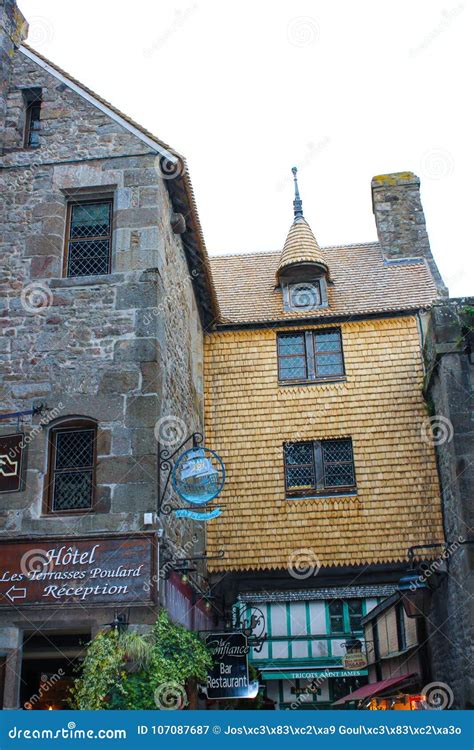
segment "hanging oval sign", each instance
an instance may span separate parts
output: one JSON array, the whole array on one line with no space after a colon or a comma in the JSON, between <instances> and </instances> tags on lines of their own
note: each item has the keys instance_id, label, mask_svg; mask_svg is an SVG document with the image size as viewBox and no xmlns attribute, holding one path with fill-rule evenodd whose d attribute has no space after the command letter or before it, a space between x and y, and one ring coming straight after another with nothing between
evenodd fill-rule
<instances>
[{"instance_id":1,"label":"hanging oval sign","mask_svg":"<svg viewBox=\"0 0 474 750\"><path fill-rule=\"evenodd\" d=\"M179 496L192 505L201 506L206 504L219 495L223 488L225 481L225 465L217 453L205 447L188 449L174 464L171 477L173 486Z\"/></svg>"}]
</instances>

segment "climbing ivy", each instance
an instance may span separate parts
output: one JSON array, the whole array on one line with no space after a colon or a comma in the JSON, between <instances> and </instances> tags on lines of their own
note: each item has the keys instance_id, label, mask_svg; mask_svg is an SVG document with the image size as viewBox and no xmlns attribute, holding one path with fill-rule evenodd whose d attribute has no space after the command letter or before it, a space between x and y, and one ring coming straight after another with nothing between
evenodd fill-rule
<instances>
[{"instance_id":1,"label":"climbing ivy","mask_svg":"<svg viewBox=\"0 0 474 750\"><path fill-rule=\"evenodd\" d=\"M89 644L77 678L71 692L71 707L80 710L115 709L135 709L182 708L187 703L186 686L193 680L205 683L208 669L212 663L212 658L206 647L196 634L170 621L166 612L162 609L151 632L144 635L129 632L121 633L116 630L99 633Z\"/></svg>"}]
</instances>

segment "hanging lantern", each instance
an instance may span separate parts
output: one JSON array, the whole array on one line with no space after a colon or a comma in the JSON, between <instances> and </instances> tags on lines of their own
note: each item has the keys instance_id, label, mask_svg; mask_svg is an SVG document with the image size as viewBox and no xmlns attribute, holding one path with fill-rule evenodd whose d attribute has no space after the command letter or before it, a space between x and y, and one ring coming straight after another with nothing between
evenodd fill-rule
<instances>
[{"instance_id":1,"label":"hanging lantern","mask_svg":"<svg viewBox=\"0 0 474 750\"><path fill-rule=\"evenodd\" d=\"M431 602L431 596L432 592L430 586L415 572L411 572L400 579L398 589L402 596L402 601L406 615L411 618L425 616L429 613Z\"/></svg>"}]
</instances>

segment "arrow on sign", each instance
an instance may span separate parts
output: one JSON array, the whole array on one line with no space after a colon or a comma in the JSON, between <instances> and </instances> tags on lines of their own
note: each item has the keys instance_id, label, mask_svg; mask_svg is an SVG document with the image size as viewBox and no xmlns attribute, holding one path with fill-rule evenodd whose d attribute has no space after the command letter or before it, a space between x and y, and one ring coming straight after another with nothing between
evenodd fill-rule
<instances>
[{"instance_id":1,"label":"arrow on sign","mask_svg":"<svg viewBox=\"0 0 474 750\"><path fill-rule=\"evenodd\" d=\"M3 453L0 457L0 475L7 477L12 476L16 476L18 472L18 462L11 460L9 456Z\"/></svg>"},{"instance_id":2,"label":"arrow on sign","mask_svg":"<svg viewBox=\"0 0 474 750\"><path fill-rule=\"evenodd\" d=\"M19 588L12 586L5 594L13 603L17 599L22 599L26 598L26 588Z\"/></svg>"}]
</instances>

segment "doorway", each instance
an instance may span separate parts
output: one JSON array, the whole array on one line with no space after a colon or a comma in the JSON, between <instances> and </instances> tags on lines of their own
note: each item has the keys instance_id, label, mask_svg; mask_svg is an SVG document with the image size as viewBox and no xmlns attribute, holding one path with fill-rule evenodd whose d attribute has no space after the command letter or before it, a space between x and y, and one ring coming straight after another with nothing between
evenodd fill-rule
<instances>
[{"instance_id":1,"label":"doorway","mask_svg":"<svg viewBox=\"0 0 474 750\"><path fill-rule=\"evenodd\" d=\"M20 700L21 708L28 710L63 710L69 708L70 692L77 669L85 652L85 646L90 640L90 632L73 632L63 631L24 632L21 677Z\"/></svg>"}]
</instances>

